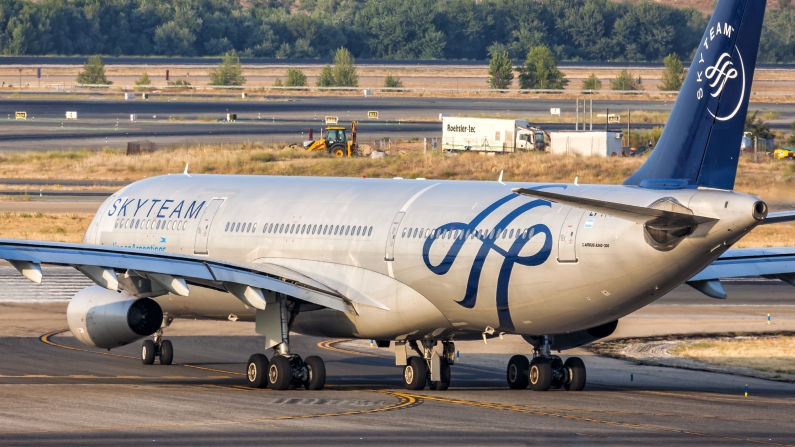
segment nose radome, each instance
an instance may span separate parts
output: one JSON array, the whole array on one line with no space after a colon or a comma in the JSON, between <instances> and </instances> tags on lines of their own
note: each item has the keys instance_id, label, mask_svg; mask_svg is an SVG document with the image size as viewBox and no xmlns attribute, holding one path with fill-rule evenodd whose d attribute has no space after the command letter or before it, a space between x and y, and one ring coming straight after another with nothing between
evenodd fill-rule
<instances>
[{"instance_id":1,"label":"nose radome","mask_svg":"<svg viewBox=\"0 0 795 447\"><path fill-rule=\"evenodd\" d=\"M756 201L753 206L752 213L753 218L758 221L763 221L767 216L768 212L768 208L765 202L761 201Z\"/></svg>"}]
</instances>

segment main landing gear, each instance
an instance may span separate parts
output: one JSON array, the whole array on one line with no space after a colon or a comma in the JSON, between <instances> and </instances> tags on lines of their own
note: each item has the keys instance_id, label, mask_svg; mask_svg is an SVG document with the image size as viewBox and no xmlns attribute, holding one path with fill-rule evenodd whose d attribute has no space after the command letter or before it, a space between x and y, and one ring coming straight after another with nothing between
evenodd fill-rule
<instances>
[{"instance_id":1,"label":"main landing gear","mask_svg":"<svg viewBox=\"0 0 795 447\"><path fill-rule=\"evenodd\" d=\"M153 340L146 340L142 343L141 354L141 359L143 364L150 365L154 364L155 358L158 357L161 365L168 365L172 364L174 351L171 341L163 339L163 329L169 326L173 319L170 317L165 316L161 328L152 335Z\"/></svg>"},{"instance_id":2,"label":"main landing gear","mask_svg":"<svg viewBox=\"0 0 795 447\"><path fill-rule=\"evenodd\" d=\"M532 360L520 355L515 355L510 359L507 370L507 379L510 389L525 389L529 387L534 391L544 391L563 388L570 391L580 391L584 388L586 381L586 369L582 360L577 357L569 357L564 363L559 356L551 355L548 337L544 336L537 345L534 345L534 352Z\"/></svg>"},{"instance_id":3,"label":"main landing gear","mask_svg":"<svg viewBox=\"0 0 795 447\"><path fill-rule=\"evenodd\" d=\"M396 342L396 346L403 346L405 355L405 342L420 356L413 356L405 359L403 372L404 386L409 390L423 390L427 384L430 390L444 391L448 389L451 381L451 366L454 362L455 347L453 341L442 341L443 348L440 356L434 349L436 340L422 340L422 350L415 341L403 342ZM397 362L401 360L398 353L400 349L396 349Z\"/></svg>"},{"instance_id":4,"label":"main landing gear","mask_svg":"<svg viewBox=\"0 0 795 447\"><path fill-rule=\"evenodd\" d=\"M292 387L297 388L302 386L309 390L322 390L325 384L326 374L324 361L319 356L310 356L304 359L290 351L289 338L289 329L295 316L298 312L298 304L288 304L286 299L280 299L281 342L273 347L273 356L270 360L263 354L258 353L251 356L248 361L246 371L247 382L250 386L256 388L270 388L274 390L286 390Z\"/></svg>"}]
</instances>

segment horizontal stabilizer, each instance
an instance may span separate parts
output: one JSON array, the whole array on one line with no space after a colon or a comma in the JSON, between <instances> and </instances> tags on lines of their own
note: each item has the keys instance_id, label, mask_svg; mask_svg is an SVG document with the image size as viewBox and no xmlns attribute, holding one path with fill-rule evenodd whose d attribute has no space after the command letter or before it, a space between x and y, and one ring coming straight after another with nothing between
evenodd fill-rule
<instances>
[{"instance_id":1,"label":"horizontal stabilizer","mask_svg":"<svg viewBox=\"0 0 795 447\"><path fill-rule=\"evenodd\" d=\"M605 201L589 198L572 196L544 191L521 188L514 188L513 192L518 194L550 201L587 210L611 215L638 223L643 224L653 219L658 223L691 225L717 221L718 219L665 210Z\"/></svg>"},{"instance_id":2,"label":"horizontal stabilizer","mask_svg":"<svg viewBox=\"0 0 795 447\"><path fill-rule=\"evenodd\" d=\"M783 223L795 221L795 210L790 210L792 211L787 211L771 213L768 213L767 217L762 221L761 220L760 225L774 224L779 223Z\"/></svg>"}]
</instances>

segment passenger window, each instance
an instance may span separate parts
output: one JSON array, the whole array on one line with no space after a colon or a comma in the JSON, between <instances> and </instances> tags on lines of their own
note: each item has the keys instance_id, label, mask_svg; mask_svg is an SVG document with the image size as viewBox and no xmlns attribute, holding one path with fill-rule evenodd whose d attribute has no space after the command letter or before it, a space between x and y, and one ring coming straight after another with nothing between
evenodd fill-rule
<instances>
[{"instance_id":1,"label":"passenger window","mask_svg":"<svg viewBox=\"0 0 795 447\"><path fill-rule=\"evenodd\" d=\"M228 232L229 230L230 223L228 221L225 228L225 232Z\"/></svg>"},{"instance_id":2,"label":"passenger window","mask_svg":"<svg viewBox=\"0 0 795 447\"><path fill-rule=\"evenodd\" d=\"M247 228L247 232L252 232L252 223L249 223ZM254 229L256 228L254 225Z\"/></svg>"},{"instance_id":3,"label":"passenger window","mask_svg":"<svg viewBox=\"0 0 795 447\"><path fill-rule=\"evenodd\" d=\"M312 228L312 234L316 234L317 226L318 225L314 225Z\"/></svg>"},{"instance_id":4,"label":"passenger window","mask_svg":"<svg viewBox=\"0 0 795 447\"><path fill-rule=\"evenodd\" d=\"M334 235L337 235L339 233L340 227L339 225L338 225L334 227Z\"/></svg>"},{"instance_id":5,"label":"passenger window","mask_svg":"<svg viewBox=\"0 0 795 447\"><path fill-rule=\"evenodd\" d=\"M502 233L502 239L505 239L507 237L507 233L508 233L507 229L504 229Z\"/></svg>"},{"instance_id":6,"label":"passenger window","mask_svg":"<svg viewBox=\"0 0 795 447\"><path fill-rule=\"evenodd\" d=\"M402 233L401 237L404 238L406 237L407 229L408 228L404 228Z\"/></svg>"},{"instance_id":7,"label":"passenger window","mask_svg":"<svg viewBox=\"0 0 795 447\"><path fill-rule=\"evenodd\" d=\"M371 225L368 230L368 234L367 235L368 237L371 236L372 231L373 227Z\"/></svg>"},{"instance_id":8,"label":"passenger window","mask_svg":"<svg viewBox=\"0 0 795 447\"><path fill-rule=\"evenodd\" d=\"M426 229L421 229L420 234L419 232L419 237L422 238L423 238L425 230Z\"/></svg>"},{"instance_id":9,"label":"passenger window","mask_svg":"<svg viewBox=\"0 0 795 447\"><path fill-rule=\"evenodd\" d=\"M278 227L278 233L282 233L284 229L284 224L280 224Z\"/></svg>"},{"instance_id":10,"label":"passenger window","mask_svg":"<svg viewBox=\"0 0 795 447\"><path fill-rule=\"evenodd\" d=\"M349 234L350 226L347 226L345 229L345 233L343 233L347 236Z\"/></svg>"},{"instance_id":11,"label":"passenger window","mask_svg":"<svg viewBox=\"0 0 795 447\"><path fill-rule=\"evenodd\" d=\"M514 229L511 229L510 231L509 238L511 238L511 240L514 236Z\"/></svg>"}]
</instances>

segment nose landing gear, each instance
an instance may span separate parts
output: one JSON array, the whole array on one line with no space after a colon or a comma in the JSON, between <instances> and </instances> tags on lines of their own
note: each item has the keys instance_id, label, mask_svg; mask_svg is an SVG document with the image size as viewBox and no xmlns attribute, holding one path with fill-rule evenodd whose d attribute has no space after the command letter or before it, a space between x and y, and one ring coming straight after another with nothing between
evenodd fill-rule
<instances>
[{"instance_id":1,"label":"nose landing gear","mask_svg":"<svg viewBox=\"0 0 795 447\"><path fill-rule=\"evenodd\" d=\"M163 323L160 329L152 335L153 339L144 341L141 350L141 359L143 364L148 365L154 364L155 358L159 358L161 365L170 365L173 361L173 346L171 341L163 339L163 329L167 328L174 319L164 315Z\"/></svg>"},{"instance_id":2,"label":"nose landing gear","mask_svg":"<svg viewBox=\"0 0 795 447\"><path fill-rule=\"evenodd\" d=\"M508 363L507 374L508 385L512 389L525 389L529 386L534 391L546 391L550 389L558 389L562 387L570 391L580 391L585 388L586 378L586 369L583 361L577 357L570 357L564 363L560 357L551 355L548 338L544 336L542 342L535 346L532 362L524 356L518 355L512 357Z\"/></svg>"}]
</instances>

